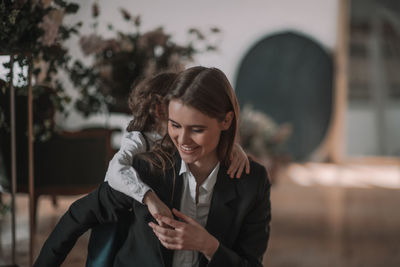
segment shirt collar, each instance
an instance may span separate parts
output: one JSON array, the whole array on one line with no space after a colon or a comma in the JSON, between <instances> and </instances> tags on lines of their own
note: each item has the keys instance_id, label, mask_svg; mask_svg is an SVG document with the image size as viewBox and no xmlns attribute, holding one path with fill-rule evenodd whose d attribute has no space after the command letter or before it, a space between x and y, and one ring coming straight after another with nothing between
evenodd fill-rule
<instances>
[{"instance_id":1,"label":"shirt collar","mask_svg":"<svg viewBox=\"0 0 400 267\"><path fill-rule=\"evenodd\" d=\"M182 175L183 173L190 172L189 168L188 167L185 162L181 159L181 165L179 175Z\"/></svg>"},{"instance_id":2,"label":"shirt collar","mask_svg":"<svg viewBox=\"0 0 400 267\"><path fill-rule=\"evenodd\" d=\"M208 192L212 190L213 189L216 182L217 177L220 166L220 162L218 162L211 173L209 175L206 179L201 186L201 188L205 189ZM191 173L189 168L186 163L182 160L181 161L181 167L179 173L179 175L181 175L185 173L187 173L193 176L193 174Z\"/></svg>"}]
</instances>

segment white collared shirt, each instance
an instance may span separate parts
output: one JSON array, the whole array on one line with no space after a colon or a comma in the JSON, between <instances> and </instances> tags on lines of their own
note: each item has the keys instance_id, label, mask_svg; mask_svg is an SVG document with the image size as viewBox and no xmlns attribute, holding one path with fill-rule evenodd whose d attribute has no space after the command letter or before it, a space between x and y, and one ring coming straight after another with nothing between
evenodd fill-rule
<instances>
[{"instance_id":1,"label":"white collared shirt","mask_svg":"<svg viewBox=\"0 0 400 267\"><path fill-rule=\"evenodd\" d=\"M209 175L199 188L198 202L196 205L196 187L197 183L195 178L184 161L182 160L179 176L183 174L183 187L180 207L180 211L194 219L205 228L206 225L214 187L216 182L220 165L219 161L217 164ZM173 267L195 267L199 266L199 254L197 251L181 250L175 250L173 258Z\"/></svg>"}]
</instances>

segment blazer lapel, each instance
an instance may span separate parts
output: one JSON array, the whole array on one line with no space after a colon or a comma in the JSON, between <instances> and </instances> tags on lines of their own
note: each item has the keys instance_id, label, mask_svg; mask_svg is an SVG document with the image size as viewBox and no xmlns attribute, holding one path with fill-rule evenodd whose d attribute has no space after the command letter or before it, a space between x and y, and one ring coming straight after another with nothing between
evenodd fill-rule
<instances>
[{"instance_id":1,"label":"blazer lapel","mask_svg":"<svg viewBox=\"0 0 400 267\"><path fill-rule=\"evenodd\" d=\"M234 215L234 210L227 204L237 198L237 193L235 183L231 181L229 177L226 173L227 169L221 164L220 170L219 170L216 183L214 189L209 213L206 227L207 231L221 241L225 239L228 230L231 222Z\"/></svg>"},{"instance_id":2,"label":"blazer lapel","mask_svg":"<svg viewBox=\"0 0 400 267\"><path fill-rule=\"evenodd\" d=\"M207 231L219 240L219 241L224 243L228 231L234 215L234 210L228 204L237 198L237 193L235 183L232 182L229 177L226 173L227 169L221 165L218 175L216 184L215 185L211 203L206 227ZM208 261L203 254L199 254L199 266L207 266Z\"/></svg>"},{"instance_id":3,"label":"blazer lapel","mask_svg":"<svg viewBox=\"0 0 400 267\"><path fill-rule=\"evenodd\" d=\"M180 210L180 204L182 195L182 191L183 179L182 175L179 175L180 170L181 166L181 160L178 160L178 161L175 166L174 172L175 178L175 183L174 183L170 186L173 188L172 191L173 196L172 207L178 210Z\"/></svg>"},{"instance_id":4,"label":"blazer lapel","mask_svg":"<svg viewBox=\"0 0 400 267\"><path fill-rule=\"evenodd\" d=\"M174 170L174 171L169 172L171 177L166 177L168 180L168 185L171 189L170 191L172 195L172 199L168 205L171 209L174 208L178 210L180 209L180 204L181 200L183 179L182 175L179 175L181 160L179 159L180 160L175 159L176 162ZM161 250L163 258L164 264L167 267L172 266L173 255L173 251L167 249L159 242L158 242L160 250Z\"/></svg>"},{"instance_id":5,"label":"blazer lapel","mask_svg":"<svg viewBox=\"0 0 400 267\"><path fill-rule=\"evenodd\" d=\"M226 173L227 169L221 164L218 174L216 184L215 184L206 226L207 231L223 243L227 235L230 224L234 215L234 210L228 204L237 198L237 193L235 183L231 181L229 177ZM175 167L175 187L173 196L172 207L180 210L180 205L182 193L183 177L179 173L181 161L178 161ZM172 259L173 251L166 249L159 243L163 256L165 266L172 266ZM204 256L200 253L200 266L205 266L207 261ZM172 182L172 177L168 177Z\"/></svg>"}]
</instances>

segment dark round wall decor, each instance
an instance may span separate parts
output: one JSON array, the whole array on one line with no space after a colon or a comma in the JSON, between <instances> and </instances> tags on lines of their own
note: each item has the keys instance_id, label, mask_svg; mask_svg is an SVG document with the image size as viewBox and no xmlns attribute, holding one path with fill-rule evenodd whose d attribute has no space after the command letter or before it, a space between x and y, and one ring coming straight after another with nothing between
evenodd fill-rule
<instances>
[{"instance_id":1,"label":"dark round wall decor","mask_svg":"<svg viewBox=\"0 0 400 267\"><path fill-rule=\"evenodd\" d=\"M306 160L322 141L328 129L332 112L333 70L332 57L315 41L301 34L293 32L284 32L268 36L254 45L244 57L237 73L236 91L241 107L247 104L251 105L256 109L266 113L279 123L290 122L293 127L293 133L287 145L288 152L292 155L293 159L299 161Z\"/></svg>"}]
</instances>

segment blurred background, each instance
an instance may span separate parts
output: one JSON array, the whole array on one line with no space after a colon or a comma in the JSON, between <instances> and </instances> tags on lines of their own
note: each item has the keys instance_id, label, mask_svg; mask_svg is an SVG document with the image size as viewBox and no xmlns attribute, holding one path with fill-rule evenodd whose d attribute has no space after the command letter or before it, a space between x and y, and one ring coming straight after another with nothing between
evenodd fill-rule
<instances>
[{"instance_id":1,"label":"blurred background","mask_svg":"<svg viewBox=\"0 0 400 267\"><path fill-rule=\"evenodd\" d=\"M0 38L0 165L0 266L13 262L11 194L10 90L11 84L16 93L17 188L16 209L16 261L19 266L29 266L30 258L35 258L51 230L72 202L102 182L110 159L118 148L121 136L131 118L126 101L132 84L145 77L166 69L178 70L197 65L218 67L225 73L235 89L242 108L241 145L251 154L267 166L272 184L272 218L270 243L263 260L264 266L400 266L400 214L397 207L400 202L400 49L400 2L393 0L319 0L213 1L156 0L140 1L47 1L27 9L25 1L5 1L0 7L3 29ZM34 145L34 191L29 196L27 138L27 89L30 85L33 89ZM84 234L62 266L84 266L89 235ZM29 205L33 210L29 217Z\"/></svg>"}]
</instances>

